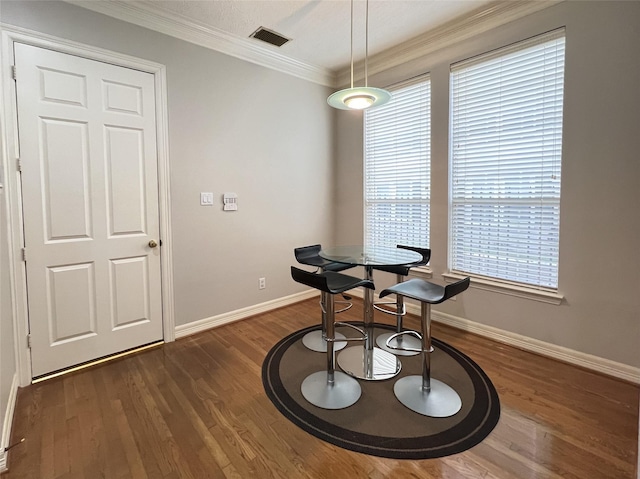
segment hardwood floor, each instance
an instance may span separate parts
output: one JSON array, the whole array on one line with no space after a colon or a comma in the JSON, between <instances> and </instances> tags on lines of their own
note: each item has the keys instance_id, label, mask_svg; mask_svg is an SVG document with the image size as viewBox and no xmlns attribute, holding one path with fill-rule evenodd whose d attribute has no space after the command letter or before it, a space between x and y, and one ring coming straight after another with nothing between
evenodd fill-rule
<instances>
[{"instance_id":1,"label":"hardwood floor","mask_svg":"<svg viewBox=\"0 0 640 479\"><path fill-rule=\"evenodd\" d=\"M11 442L26 439L9 453L9 470L1 479L95 478L351 478L533 478L619 479L636 478L639 387L504 345L435 323L433 335L466 353L484 369L500 394L502 413L497 427L482 443L463 453L439 459L413 461L378 458L337 448L306 433L281 416L262 391L261 364L268 350L286 334L319 321L317 300L310 300L182 339L151 350L23 388L19 392ZM361 319L362 307L357 301L353 309L339 319ZM407 318L406 327L418 328L418 317ZM390 321L380 313L376 313L377 322Z\"/></svg>"}]
</instances>

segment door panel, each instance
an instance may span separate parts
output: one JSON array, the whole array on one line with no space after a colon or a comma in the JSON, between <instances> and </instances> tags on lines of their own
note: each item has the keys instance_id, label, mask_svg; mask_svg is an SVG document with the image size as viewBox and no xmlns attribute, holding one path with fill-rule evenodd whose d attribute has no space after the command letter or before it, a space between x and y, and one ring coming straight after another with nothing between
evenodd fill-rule
<instances>
[{"instance_id":1,"label":"door panel","mask_svg":"<svg viewBox=\"0 0 640 479\"><path fill-rule=\"evenodd\" d=\"M132 258L116 259L110 262L111 269L110 273L112 297L111 299L112 325L115 330L145 322L149 322L149 292L147 288L149 283L149 268L146 256Z\"/></svg>"},{"instance_id":2,"label":"door panel","mask_svg":"<svg viewBox=\"0 0 640 479\"><path fill-rule=\"evenodd\" d=\"M46 221L47 231L46 238L47 242L75 239L87 239L91 237L91 186L89 182L89 157L87 149L88 139L87 124L50 119L40 119L41 155L43 214Z\"/></svg>"},{"instance_id":3,"label":"door panel","mask_svg":"<svg viewBox=\"0 0 640 479\"><path fill-rule=\"evenodd\" d=\"M96 294L94 277L95 273L93 263L80 264L47 268L47 289L48 319L50 335L49 341L53 345L78 340L88 336L92 336L97 333L96 322ZM69 301L68 297L74 297L73 301Z\"/></svg>"},{"instance_id":4,"label":"door panel","mask_svg":"<svg viewBox=\"0 0 640 479\"><path fill-rule=\"evenodd\" d=\"M15 47L19 138L21 159L28 302L31 341L32 369L34 377L162 339L160 249L147 246L151 239L158 240L159 234L154 78L150 74L18 43Z\"/></svg>"},{"instance_id":5,"label":"door panel","mask_svg":"<svg viewBox=\"0 0 640 479\"><path fill-rule=\"evenodd\" d=\"M87 107L87 80L86 76L64 71L57 71L42 66L38 69L41 77L40 82L40 90L43 101L62 103L84 107Z\"/></svg>"},{"instance_id":6,"label":"door panel","mask_svg":"<svg viewBox=\"0 0 640 479\"><path fill-rule=\"evenodd\" d=\"M146 213L144 157L143 131L112 127L105 127L106 145L107 191L109 201L109 232L110 236L121 235L138 235L146 233Z\"/></svg>"},{"instance_id":7,"label":"door panel","mask_svg":"<svg viewBox=\"0 0 640 479\"><path fill-rule=\"evenodd\" d=\"M103 81L104 101L105 110L133 114L140 116L142 115L142 105L143 93L139 86L135 85L128 85L106 81Z\"/></svg>"}]
</instances>

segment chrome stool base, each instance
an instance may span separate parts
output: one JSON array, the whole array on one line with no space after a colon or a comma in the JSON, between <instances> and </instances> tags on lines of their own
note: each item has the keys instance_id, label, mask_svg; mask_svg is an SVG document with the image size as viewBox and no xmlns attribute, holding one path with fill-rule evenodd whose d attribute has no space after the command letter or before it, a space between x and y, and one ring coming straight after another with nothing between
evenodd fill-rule
<instances>
[{"instance_id":1,"label":"chrome stool base","mask_svg":"<svg viewBox=\"0 0 640 479\"><path fill-rule=\"evenodd\" d=\"M413 356L419 354L422 346L421 342L418 338L407 335L400 336L391 341L389 344L399 349L394 349L387 346L387 341L394 333L383 333L376 338L376 344L383 350L398 356ZM411 350L403 350L402 348L413 349Z\"/></svg>"},{"instance_id":2,"label":"chrome stool base","mask_svg":"<svg viewBox=\"0 0 640 479\"><path fill-rule=\"evenodd\" d=\"M306 377L302 383L301 388L302 394L307 401L316 406L325 409L342 409L350 406L356 403L361 395L361 387L357 380L339 371L334 371L334 382L329 384L327 371L318 371Z\"/></svg>"},{"instance_id":3,"label":"chrome stool base","mask_svg":"<svg viewBox=\"0 0 640 479\"><path fill-rule=\"evenodd\" d=\"M321 330L316 330L308 333L303 337L302 342L305 347L313 351L320 352L327 352L327 342ZM338 351L346 347L348 342L339 340L347 339L342 333L335 333L334 351Z\"/></svg>"},{"instance_id":4,"label":"chrome stool base","mask_svg":"<svg viewBox=\"0 0 640 479\"><path fill-rule=\"evenodd\" d=\"M454 415L461 410L462 403L461 399L454 389L443 382L435 379L430 379L430 391L423 390L423 377L418 375L412 375L399 379L394 385L394 393L397 398L403 405L417 413L425 416L434 417L449 417Z\"/></svg>"}]
</instances>

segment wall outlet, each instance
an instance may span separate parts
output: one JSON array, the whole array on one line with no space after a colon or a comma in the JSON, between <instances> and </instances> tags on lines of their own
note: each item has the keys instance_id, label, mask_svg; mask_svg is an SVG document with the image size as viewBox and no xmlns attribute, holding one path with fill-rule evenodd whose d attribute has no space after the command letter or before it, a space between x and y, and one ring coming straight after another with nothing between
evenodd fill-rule
<instances>
[{"instance_id":1,"label":"wall outlet","mask_svg":"<svg viewBox=\"0 0 640 479\"><path fill-rule=\"evenodd\" d=\"M261 290L266 288L266 278L262 277L260 278L259 279L259 289L261 289Z\"/></svg>"}]
</instances>

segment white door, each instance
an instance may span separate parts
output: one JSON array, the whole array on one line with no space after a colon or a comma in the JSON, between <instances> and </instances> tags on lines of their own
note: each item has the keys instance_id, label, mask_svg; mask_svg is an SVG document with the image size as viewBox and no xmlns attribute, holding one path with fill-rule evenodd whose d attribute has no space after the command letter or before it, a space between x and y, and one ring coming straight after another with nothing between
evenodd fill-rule
<instances>
[{"instance_id":1,"label":"white door","mask_svg":"<svg viewBox=\"0 0 640 479\"><path fill-rule=\"evenodd\" d=\"M31 339L32 373L35 377L162 339L160 252L153 242L159 242L159 227L154 82L151 74L23 44L15 43L19 140L22 181L29 323Z\"/></svg>"}]
</instances>

